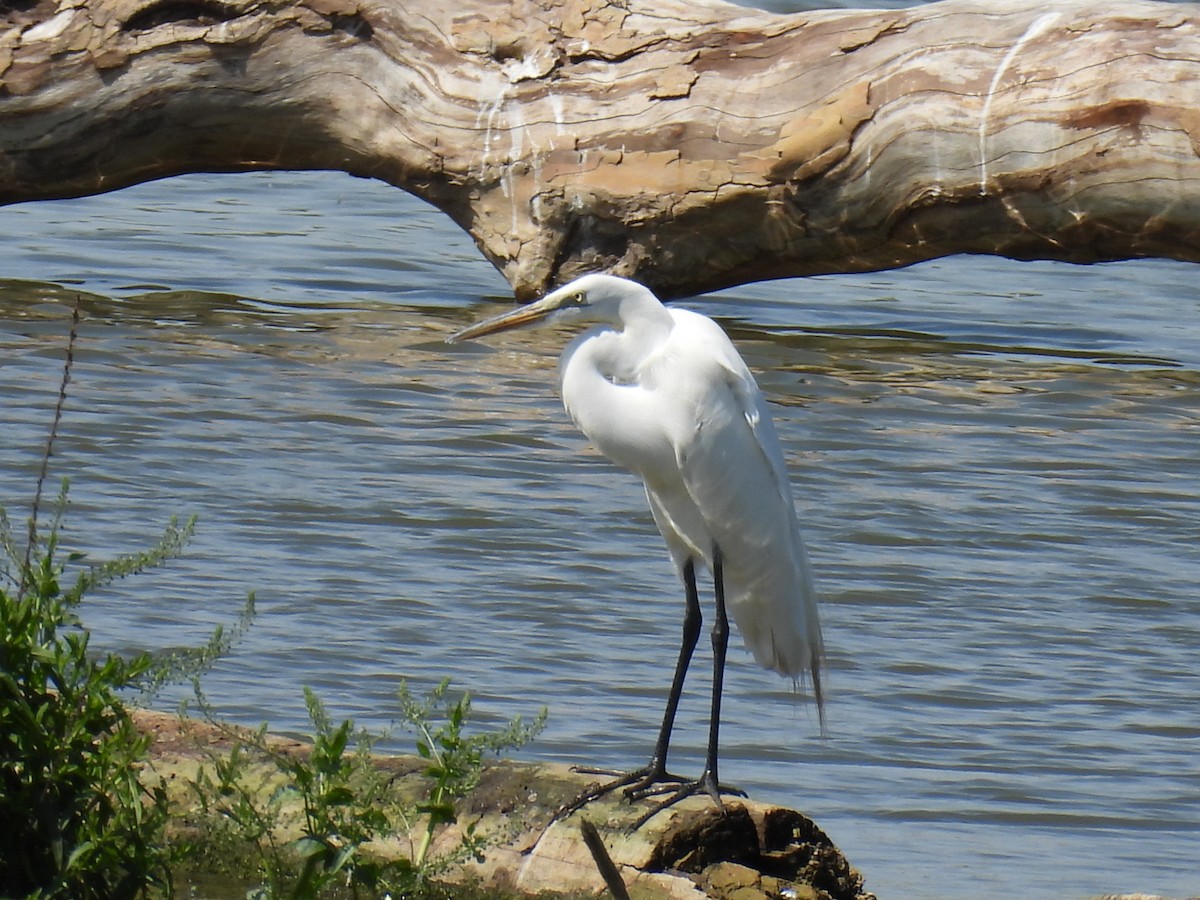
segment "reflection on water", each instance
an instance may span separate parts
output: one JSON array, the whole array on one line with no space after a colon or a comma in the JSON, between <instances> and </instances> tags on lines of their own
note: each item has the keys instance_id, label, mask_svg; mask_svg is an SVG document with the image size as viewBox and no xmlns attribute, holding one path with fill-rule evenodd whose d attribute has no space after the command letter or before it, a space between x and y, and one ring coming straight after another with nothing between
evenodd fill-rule
<instances>
[{"instance_id":1,"label":"reflection on water","mask_svg":"<svg viewBox=\"0 0 1200 900\"><path fill-rule=\"evenodd\" d=\"M187 555L156 574L118 584L82 612L103 647L184 645L235 615L246 592L256 591L261 615L244 642L207 680L207 691L230 718L288 729L304 724L301 684L312 685L335 713L374 727L390 721L397 678L431 685L447 674L479 696L478 712L496 720L550 706L550 727L528 756L620 766L643 762L656 726L678 638L680 592L637 482L593 454L562 413L552 385L563 335L543 330L448 347L444 336L507 302L503 284L447 222L398 192L330 175L184 178L84 201L0 209L5 258L0 274L0 500L19 518L54 402L69 305L79 293L85 315L55 473L72 477L69 545L102 554L145 546L172 514L199 514L199 532ZM813 710L739 648L731 653L724 755L727 777L756 794L806 810L828 829L882 897L1078 896L1129 889L1194 894L1200 821L1200 600L1200 466L1196 446L1200 398L1196 268L1157 262L1088 268L958 258L893 273L749 286L689 304L724 321L775 407L821 588L830 654L830 736L819 737ZM705 667L700 663L681 715L675 769L698 769L703 755Z\"/></svg>"}]
</instances>

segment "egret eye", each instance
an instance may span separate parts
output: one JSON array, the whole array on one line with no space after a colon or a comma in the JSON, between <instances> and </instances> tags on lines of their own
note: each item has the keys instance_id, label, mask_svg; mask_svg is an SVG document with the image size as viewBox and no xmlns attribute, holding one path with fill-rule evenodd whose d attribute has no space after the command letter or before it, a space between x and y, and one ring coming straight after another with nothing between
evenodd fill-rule
<instances>
[{"instance_id":1,"label":"egret eye","mask_svg":"<svg viewBox=\"0 0 1200 900\"><path fill-rule=\"evenodd\" d=\"M586 300L586 294L582 291L578 291L570 296L569 301L570 305L575 306L581 306L585 304Z\"/></svg>"}]
</instances>

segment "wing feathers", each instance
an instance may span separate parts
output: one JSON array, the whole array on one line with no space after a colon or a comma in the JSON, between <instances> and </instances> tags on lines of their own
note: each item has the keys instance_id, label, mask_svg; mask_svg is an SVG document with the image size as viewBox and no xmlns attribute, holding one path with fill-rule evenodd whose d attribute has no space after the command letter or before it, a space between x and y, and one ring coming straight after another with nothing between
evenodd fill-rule
<instances>
[{"instance_id":1,"label":"wing feathers","mask_svg":"<svg viewBox=\"0 0 1200 900\"><path fill-rule=\"evenodd\" d=\"M677 443L676 458L685 489L705 522L712 540L721 547L730 611L755 659L763 666L797 679L811 671L816 684L821 639L812 579L796 516L782 451L763 398L747 368L716 324L704 319L711 328L696 328L710 352L695 354L713 365L708 372L688 372L688 380L703 387L694 394L693 430Z\"/></svg>"}]
</instances>

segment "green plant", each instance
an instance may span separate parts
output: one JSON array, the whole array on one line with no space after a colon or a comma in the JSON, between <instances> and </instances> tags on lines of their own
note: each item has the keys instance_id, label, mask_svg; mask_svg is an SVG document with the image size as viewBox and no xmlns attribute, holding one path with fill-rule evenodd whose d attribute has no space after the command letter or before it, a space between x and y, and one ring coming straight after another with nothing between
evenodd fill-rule
<instances>
[{"instance_id":1,"label":"green plant","mask_svg":"<svg viewBox=\"0 0 1200 900\"><path fill-rule=\"evenodd\" d=\"M125 559L81 573L68 590L59 585L65 569L56 559L58 524L27 558L14 556L11 530L3 517L0 528L7 552L3 577L17 589L0 588L0 818L8 824L0 832L0 893L6 896L123 897L169 882L168 862L159 839L166 820L166 800L160 791L146 793L138 781L138 768L150 742L137 729L118 696L119 690L136 685L155 663L147 653L128 660L109 654L95 659L89 652L89 634L81 628L73 611L90 588L102 582L116 567L130 573L172 556L187 533L171 527L155 549L134 569ZM65 483L58 506L65 507Z\"/></svg>"},{"instance_id":2,"label":"green plant","mask_svg":"<svg viewBox=\"0 0 1200 900\"><path fill-rule=\"evenodd\" d=\"M426 823L412 861L415 870L421 871L428 866L428 851L438 830L457 821L456 804L479 785L485 754L499 754L508 749L519 747L533 739L544 727L546 712L544 708L531 725L524 725L518 716L496 731L468 735L463 732L471 711L470 694L464 694L455 702L447 698L451 680L445 679L422 701L416 701L405 682L400 685L399 696L404 723L418 733L417 748L419 755L430 763L424 772L433 782L428 799L418 805L417 812L426 816ZM472 823L463 830L463 841L454 859L480 858L485 845ZM439 718L443 724L432 725Z\"/></svg>"},{"instance_id":3,"label":"green plant","mask_svg":"<svg viewBox=\"0 0 1200 900\"><path fill-rule=\"evenodd\" d=\"M350 719L334 727L317 696L306 687L305 696L314 739L304 754L281 749L267 734L265 725L253 732L240 731L214 721L207 702L197 686L198 705L210 722L232 739L229 751L208 753L209 768L202 767L189 785L207 821L211 841L217 839L226 858L249 855L263 883L248 896L312 898L343 882L356 894L359 888L374 889L384 873L383 865L362 855L362 847L379 834L387 833L397 810L386 794L386 781L368 761L374 738L364 732L353 736Z\"/></svg>"},{"instance_id":4,"label":"green plant","mask_svg":"<svg viewBox=\"0 0 1200 900\"><path fill-rule=\"evenodd\" d=\"M431 782L427 798L414 803L403 798L371 752L387 735L354 730L352 719L335 726L313 691L304 689L313 741L305 753L282 748L266 734L266 725L249 734L215 722L199 689L196 696L206 716L233 741L228 753L213 751L190 784L219 855L228 859L248 850L262 883L247 895L256 898L317 898L341 888L352 896L434 897L442 894L432 880L468 858L481 856L490 838L468 825L454 850L434 857L429 851L434 835L456 820L456 804L479 783L485 755L520 746L541 731L544 712L529 726L515 719L496 731L466 735L471 700L465 695L452 703L448 698L449 681L444 681L420 702L403 685L399 691L403 722L418 732L417 750L428 763L424 770ZM410 856L375 853L371 844L397 836L407 836L419 827L421 838Z\"/></svg>"},{"instance_id":5,"label":"green plant","mask_svg":"<svg viewBox=\"0 0 1200 900\"><path fill-rule=\"evenodd\" d=\"M50 526L44 533L38 528L43 490L66 399L78 321L78 307L74 315L62 380L24 539L18 539L4 510L0 507L0 823L0 897L123 898L171 887L170 856L162 839L168 813L164 790L144 788L138 778L150 741L140 732L118 694L129 688L152 688L179 674L200 671L227 648L229 639L218 630L207 646L183 655L157 659L146 652L127 659L111 654L94 654L75 611L89 592L114 580L145 571L178 554L191 535L193 522L180 526L172 519L158 543L147 552L122 556L100 564L84 565L80 554L59 554L59 542L67 506L68 481L62 481Z\"/></svg>"},{"instance_id":6,"label":"green plant","mask_svg":"<svg viewBox=\"0 0 1200 900\"><path fill-rule=\"evenodd\" d=\"M123 897L170 884L170 859L162 837L169 811L161 786L146 790L138 780L151 740L138 730L120 695L132 689L150 697L159 687L202 672L226 652L254 616L252 594L236 627L227 631L219 627L204 646L158 655L146 651L127 659L114 654L94 654L76 611L91 590L158 566L178 554L190 538L194 524L171 521L154 548L84 567L69 580L66 566L81 563L80 555L58 553L69 484L63 479L52 527L27 550L19 550L7 514L0 508L0 539L4 552L0 565L0 820L8 824L0 830L0 896Z\"/></svg>"}]
</instances>

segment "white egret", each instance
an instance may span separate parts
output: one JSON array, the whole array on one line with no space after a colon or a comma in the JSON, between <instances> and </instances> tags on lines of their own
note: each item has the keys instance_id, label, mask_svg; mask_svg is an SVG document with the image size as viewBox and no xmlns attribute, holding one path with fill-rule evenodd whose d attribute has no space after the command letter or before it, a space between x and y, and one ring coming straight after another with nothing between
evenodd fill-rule
<instances>
[{"instance_id":1,"label":"white egret","mask_svg":"<svg viewBox=\"0 0 1200 900\"><path fill-rule=\"evenodd\" d=\"M756 381L724 332L713 320L689 310L667 308L644 286L623 278L591 273L533 303L466 328L449 338L458 341L544 321L596 323L572 341L561 357L561 399L574 422L604 456L642 477L653 517L683 578L686 596L683 639L659 735L648 765L584 795L570 809L623 785L631 799L674 790L674 794L640 821L683 797L704 789L721 805L718 772L718 735L729 612L757 663L794 680L810 675L819 713L823 716L820 674L822 643L816 596L778 438ZM696 565L706 566L713 576L716 599L715 623L712 630L713 678L707 758L698 780L688 782L667 773L667 754L684 680L702 625L696 585Z\"/></svg>"}]
</instances>

